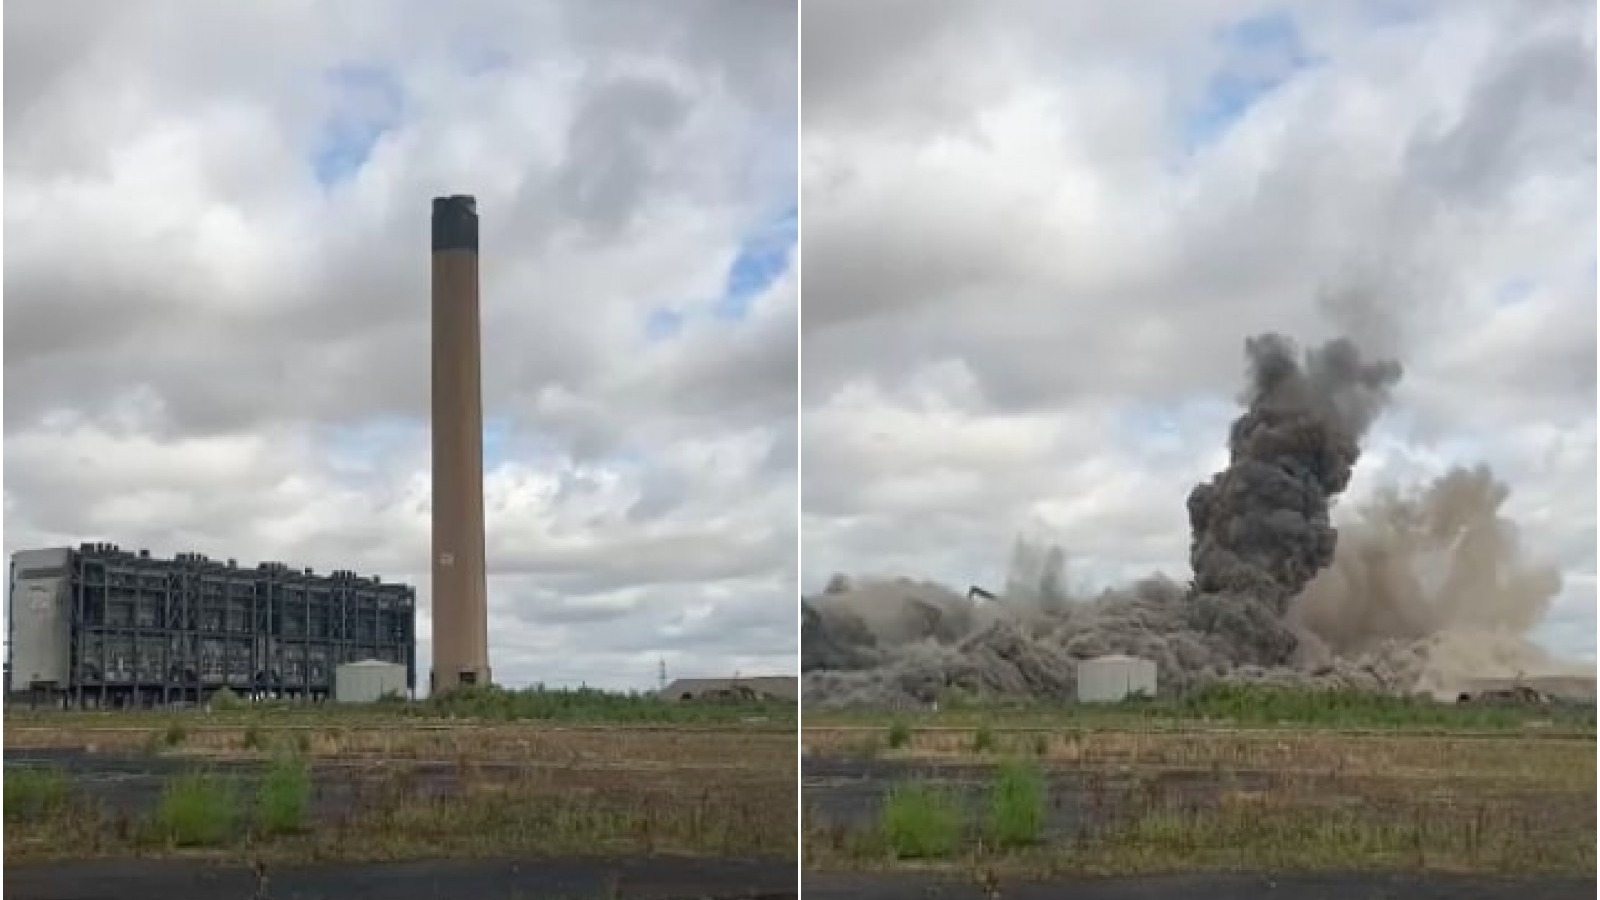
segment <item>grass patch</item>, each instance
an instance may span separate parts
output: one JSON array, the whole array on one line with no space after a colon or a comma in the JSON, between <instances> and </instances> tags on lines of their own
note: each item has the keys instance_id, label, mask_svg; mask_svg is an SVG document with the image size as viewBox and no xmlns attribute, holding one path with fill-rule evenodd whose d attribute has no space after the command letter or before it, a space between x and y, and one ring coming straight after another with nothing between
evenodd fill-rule
<instances>
[{"instance_id":1,"label":"grass patch","mask_svg":"<svg viewBox=\"0 0 1600 900\"><path fill-rule=\"evenodd\" d=\"M997 848L1015 848L1036 844L1042 837L1046 811L1046 786L1043 774L1036 765L1019 761L1002 764L990 792L986 833L989 841Z\"/></svg>"},{"instance_id":2,"label":"grass patch","mask_svg":"<svg viewBox=\"0 0 1600 900\"><path fill-rule=\"evenodd\" d=\"M730 723L753 719L795 722L798 703L748 699L676 702L650 694L608 692L595 689L549 690L541 686L522 690L510 690L494 686L467 686L416 703L384 704L378 707L416 716L470 718L495 721L527 720L568 722L665 723Z\"/></svg>"},{"instance_id":3,"label":"grass patch","mask_svg":"<svg viewBox=\"0 0 1600 900\"><path fill-rule=\"evenodd\" d=\"M268 835L299 833L306 828L311 796L311 772L303 757L286 753L279 753L275 757L260 784L256 806L256 825L258 832Z\"/></svg>"},{"instance_id":4,"label":"grass patch","mask_svg":"<svg viewBox=\"0 0 1600 900\"><path fill-rule=\"evenodd\" d=\"M183 744L187 737L188 731L181 722L171 722L163 733L161 740L164 747L174 748Z\"/></svg>"},{"instance_id":5,"label":"grass patch","mask_svg":"<svg viewBox=\"0 0 1600 900\"><path fill-rule=\"evenodd\" d=\"M8 822L49 815L65 806L69 795L68 783L64 772L57 768L20 767L7 767L4 777L4 817Z\"/></svg>"},{"instance_id":6,"label":"grass patch","mask_svg":"<svg viewBox=\"0 0 1600 900\"><path fill-rule=\"evenodd\" d=\"M911 739L911 730L908 724L903 721L897 720L891 723L888 732L888 746L892 749L900 749L908 745Z\"/></svg>"},{"instance_id":7,"label":"grass patch","mask_svg":"<svg viewBox=\"0 0 1600 900\"><path fill-rule=\"evenodd\" d=\"M192 773L179 776L168 782L157 807L152 824L157 835L163 840L176 846L214 846L226 842L231 835L235 819L237 798L233 783L209 773Z\"/></svg>"},{"instance_id":8,"label":"grass patch","mask_svg":"<svg viewBox=\"0 0 1600 900\"><path fill-rule=\"evenodd\" d=\"M945 791L923 784L907 782L894 787L887 796L881 815L880 831L884 843L895 858L908 859L949 857L960 846L963 830L963 813L958 798Z\"/></svg>"},{"instance_id":9,"label":"grass patch","mask_svg":"<svg viewBox=\"0 0 1600 900\"><path fill-rule=\"evenodd\" d=\"M241 740L242 747L247 750L260 751L266 746L262 730L258 725L252 723L246 727Z\"/></svg>"},{"instance_id":10,"label":"grass patch","mask_svg":"<svg viewBox=\"0 0 1600 900\"><path fill-rule=\"evenodd\" d=\"M492 686L466 686L429 699L411 700L391 695L372 703L305 704L281 700L249 701L239 697L237 705L219 691L209 702L211 713L198 728L253 722L333 726L431 721L518 722L526 721L599 726L756 726L774 728L797 723L798 704L793 701L772 701L743 697L721 700L678 701L646 693L619 693L586 688L554 690L541 687L513 690ZM4 710L6 724L27 727L104 726L115 723L142 722L147 728L152 718L171 715L167 711L107 710L98 711L10 708Z\"/></svg>"},{"instance_id":11,"label":"grass patch","mask_svg":"<svg viewBox=\"0 0 1600 900\"><path fill-rule=\"evenodd\" d=\"M993 751L996 745L996 740L994 732L986 722L978 726L973 735L972 751L980 754Z\"/></svg>"},{"instance_id":12,"label":"grass patch","mask_svg":"<svg viewBox=\"0 0 1600 900\"><path fill-rule=\"evenodd\" d=\"M245 708L249 705L235 692L230 687L224 686L210 696L209 705L211 709L219 711L233 711Z\"/></svg>"}]
</instances>

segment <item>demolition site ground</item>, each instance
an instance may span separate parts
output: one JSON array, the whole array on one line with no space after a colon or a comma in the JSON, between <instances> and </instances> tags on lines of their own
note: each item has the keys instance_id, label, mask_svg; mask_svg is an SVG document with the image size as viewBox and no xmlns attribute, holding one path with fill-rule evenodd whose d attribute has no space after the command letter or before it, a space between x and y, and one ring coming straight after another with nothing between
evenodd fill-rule
<instances>
[{"instance_id":1,"label":"demolition site ground","mask_svg":"<svg viewBox=\"0 0 1600 900\"><path fill-rule=\"evenodd\" d=\"M970 707L933 713L809 713L803 735L803 851L808 896L919 896L1046 896L1064 891L1087 897L1428 897L1593 896L1595 865L1595 708L1488 709L1346 695L1308 701L1300 692L1235 690L1195 707L1141 703L1106 708Z\"/></svg>"},{"instance_id":2,"label":"demolition site ground","mask_svg":"<svg viewBox=\"0 0 1600 900\"><path fill-rule=\"evenodd\" d=\"M795 895L795 706L672 711L642 704L629 714L561 715L534 721L503 714L446 717L418 711L286 708L219 711L86 713L8 711L5 732L5 881L9 896L354 897L455 897L464 886L480 896L779 897Z\"/></svg>"}]
</instances>

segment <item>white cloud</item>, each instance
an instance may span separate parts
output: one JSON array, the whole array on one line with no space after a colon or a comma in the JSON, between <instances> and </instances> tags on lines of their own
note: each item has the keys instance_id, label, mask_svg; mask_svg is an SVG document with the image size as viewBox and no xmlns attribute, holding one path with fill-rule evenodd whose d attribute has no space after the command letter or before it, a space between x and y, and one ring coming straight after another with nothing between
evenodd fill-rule
<instances>
[{"instance_id":1,"label":"white cloud","mask_svg":"<svg viewBox=\"0 0 1600 900\"><path fill-rule=\"evenodd\" d=\"M662 656L674 674L793 670L794 643L796 279L788 272L761 290L744 318L713 315L742 247L795 204L796 18L792 4L707 2L613 6L480 0L445 6L410 1L326 6L302 2L196 11L177 2L30 7L7 17L5 550L86 540L373 573L418 584L428 636L427 234L430 197L473 192L482 214L485 409L493 429L486 477L493 663L498 680L647 687ZM651 338L646 325L656 308L678 309L685 324L675 337Z\"/></svg>"}]
</instances>

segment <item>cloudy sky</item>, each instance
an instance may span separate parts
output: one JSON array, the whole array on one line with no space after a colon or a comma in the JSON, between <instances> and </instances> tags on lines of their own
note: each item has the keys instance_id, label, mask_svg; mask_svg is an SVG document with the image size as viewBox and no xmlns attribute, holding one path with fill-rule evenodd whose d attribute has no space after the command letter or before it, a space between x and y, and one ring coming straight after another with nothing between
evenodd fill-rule
<instances>
[{"instance_id":1,"label":"cloudy sky","mask_svg":"<svg viewBox=\"0 0 1600 900\"><path fill-rule=\"evenodd\" d=\"M1154 4L1019 2L997 5L807 0L803 25L803 589L818 590L832 571L910 575L999 587L1014 534L1059 540L1070 552L1069 577L1086 587L1157 571L1187 574L1187 490L1223 464L1226 430L1243 377L1243 337L1272 328L1309 342L1344 333L1405 363L1406 377L1358 469L1353 499L1386 485L1413 485L1454 465L1487 463L1513 486L1506 512L1521 525L1527 547L1565 569L1565 588L1540 632L1549 646L1592 657L1596 603L1595 8L1583 2L1358 2L1292 5L1220 0Z\"/></svg>"},{"instance_id":2,"label":"cloudy sky","mask_svg":"<svg viewBox=\"0 0 1600 900\"><path fill-rule=\"evenodd\" d=\"M660 658L675 675L795 670L797 280L789 265L797 233L796 12L787 2L551 3L511 1L289 3L32 3L8 11L5 32L4 550L103 539L165 555L180 551L370 573L415 584L428 607L428 216L433 195L476 193L482 218L486 480L492 664L500 682L653 687ZM428 616L420 615L419 682L426 684Z\"/></svg>"}]
</instances>

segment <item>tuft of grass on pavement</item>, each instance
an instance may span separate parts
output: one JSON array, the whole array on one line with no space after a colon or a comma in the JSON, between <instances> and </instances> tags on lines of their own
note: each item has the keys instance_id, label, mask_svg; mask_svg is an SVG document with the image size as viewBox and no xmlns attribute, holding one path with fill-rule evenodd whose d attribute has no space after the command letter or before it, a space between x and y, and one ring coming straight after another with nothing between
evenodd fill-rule
<instances>
[{"instance_id":1,"label":"tuft of grass on pavement","mask_svg":"<svg viewBox=\"0 0 1600 900\"><path fill-rule=\"evenodd\" d=\"M986 833L989 840L996 848L1013 848L1037 844L1042 837L1046 812L1046 783L1041 770L1035 765L1019 761L1003 763L998 772L990 792Z\"/></svg>"},{"instance_id":2,"label":"tuft of grass on pavement","mask_svg":"<svg viewBox=\"0 0 1600 900\"><path fill-rule=\"evenodd\" d=\"M68 783L64 772L58 768L19 767L8 767L4 777L4 818L9 821L42 817L63 807L68 799Z\"/></svg>"},{"instance_id":3,"label":"tuft of grass on pavement","mask_svg":"<svg viewBox=\"0 0 1600 900\"><path fill-rule=\"evenodd\" d=\"M311 795L311 777L309 767L302 756L281 751L276 755L260 784L256 807L256 826L259 833L267 835L298 833L306 829Z\"/></svg>"},{"instance_id":4,"label":"tuft of grass on pavement","mask_svg":"<svg viewBox=\"0 0 1600 900\"><path fill-rule=\"evenodd\" d=\"M888 849L896 858L941 858L951 856L960 846L963 830L963 811L957 798L947 792L928 785L908 781L895 787L889 793L881 814L881 832Z\"/></svg>"},{"instance_id":5,"label":"tuft of grass on pavement","mask_svg":"<svg viewBox=\"0 0 1600 900\"><path fill-rule=\"evenodd\" d=\"M213 846L225 843L231 835L235 819L237 799L233 784L218 776L208 773L187 773L169 781L159 801L152 824L158 837L177 846Z\"/></svg>"}]
</instances>

